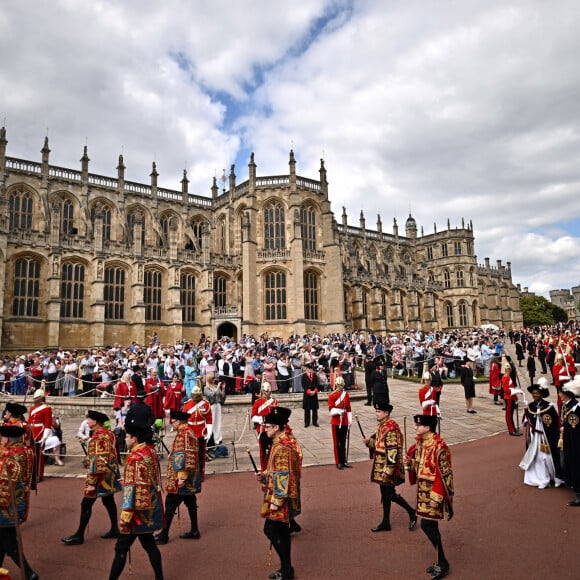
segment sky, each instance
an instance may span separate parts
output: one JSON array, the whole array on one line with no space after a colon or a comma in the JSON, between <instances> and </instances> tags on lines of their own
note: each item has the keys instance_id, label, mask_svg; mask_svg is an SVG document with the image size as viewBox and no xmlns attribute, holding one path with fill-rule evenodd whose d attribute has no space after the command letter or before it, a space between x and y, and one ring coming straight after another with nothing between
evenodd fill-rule
<instances>
[{"instance_id":1,"label":"sky","mask_svg":"<svg viewBox=\"0 0 580 580\"><path fill-rule=\"evenodd\" d=\"M91 172L114 177L119 154L123 153L127 180L148 183L152 162L156 161L160 186L179 190L184 168L188 173L190 193L210 196L211 181L234 163L238 184L247 179L249 155L254 150L258 176L288 174L289 149L294 149L298 175L317 180L321 157L325 160L332 208L338 222L345 205L350 225L358 225L361 209L371 230L380 214L384 232L391 232L394 217L402 229L410 212L426 233L472 220L478 261L511 261L513 282L547 297L550 289L566 289L580 284L580 38L580 3L574 0L309 0L305 3L287 0L90 0L3 0L0 15L0 121L7 129L8 156L39 161L44 137L48 134L53 165L79 169L83 148L87 144Z\"/></svg>"}]
</instances>

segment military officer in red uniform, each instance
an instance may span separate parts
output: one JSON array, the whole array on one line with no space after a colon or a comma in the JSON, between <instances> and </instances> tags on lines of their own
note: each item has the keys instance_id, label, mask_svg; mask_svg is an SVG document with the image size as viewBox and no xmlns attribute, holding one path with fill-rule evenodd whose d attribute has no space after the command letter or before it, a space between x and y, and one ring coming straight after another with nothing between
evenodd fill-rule
<instances>
[{"instance_id":1,"label":"military officer in red uniform","mask_svg":"<svg viewBox=\"0 0 580 580\"><path fill-rule=\"evenodd\" d=\"M172 427L176 433L171 453L168 459L167 468L165 511L165 524L161 532L155 536L155 541L160 544L166 544L169 539L169 531L173 518L178 507L181 503L185 503L190 517L191 527L190 531L180 534L181 539L200 539L200 533L198 529L196 493L198 492L195 486L197 471L199 467L198 456L198 442L192 431L188 426L189 415L185 412L177 411L171 411L171 418Z\"/></svg>"},{"instance_id":2,"label":"military officer in red uniform","mask_svg":"<svg viewBox=\"0 0 580 580\"><path fill-rule=\"evenodd\" d=\"M506 361L505 361L502 368L503 374L501 382L503 391L504 399L506 403L506 422L509 434L515 436L523 435L516 427L514 421L514 416L517 412L518 394L523 394L522 390L515 387L511 378L511 365Z\"/></svg>"},{"instance_id":3,"label":"military officer in red uniform","mask_svg":"<svg viewBox=\"0 0 580 580\"><path fill-rule=\"evenodd\" d=\"M369 438L363 438L364 443L370 450L372 458L371 482L379 484L383 509L383 518L381 523L371 529L372 532L391 531L390 518L391 503L394 502L406 510L409 516L409 530L413 530L417 522L417 513L407 502L404 498L396 493L395 487L405 482L403 459L403 437L397 423L389 417L393 406L383 401L374 404L378 423L375 433Z\"/></svg>"},{"instance_id":4,"label":"military officer in red uniform","mask_svg":"<svg viewBox=\"0 0 580 580\"><path fill-rule=\"evenodd\" d=\"M352 423L352 414L349 394L345 389L344 380L342 376L336 376L334 382L334 389L328 398L328 405L331 417L331 425L333 438L335 462L338 469L349 468L353 467L347 461L347 438L349 429Z\"/></svg>"},{"instance_id":5,"label":"military officer in red uniform","mask_svg":"<svg viewBox=\"0 0 580 580\"><path fill-rule=\"evenodd\" d=\"M437 393L435 388L431 384L431 375L428 369L427 363L425 362L422 377L423 386L419 390L419 398L421 405L423 414L435 416L439 415L439 408L437 402Z\"/></svg>"},{"instance_id":6,"label":"military officer in red uniform","mask_svg":"<svg viewBox=\"0 0 580 580\"><path fill-rule=\"evenodd\" d=\"M409 449L403 459L405 467L409 472L410 484L417 484L417 515L421 517L421 528L435 548L436 552L436 562L427 568L432 580L438 580L446 575L449 570L449 565L444 552L438 522L446 516L450 520L453 515L452 503L454 492L450 450L447 445L436 432L437 422L437 416L414 415L415 426L417 435L415 444Z\"/></svg>"},{"instance_id":7,"label":"military officer in red uniform","mask_svg":"<svg viewBox=\"0 0 580 580\"><path fill-rule=\"evenodd\" d=\"M258 481L265 486L264 501L261 511L261 516L265 518L264 533L269 540L279 556L281 565L280 569L269 576L277 580L294 579L294 570L291 563L291 551L290 520L301 512L300 495L300 458L295 445L284 433L284 427L287 423L291 413L290 409L277 406L267 415L264 428L273 442L269 455L266 471L256 474Z\"/></svg>"},{"instance_id":8,"label":"military officer in red uniform","mask_svg":"<svg viewBox=\"0 0 580 580\"><path fill-rule=\"evenodd\" d=\"M20 559L16 531L16 523L21 524L28 519L30 491L34 458L32 450L22 441L26 431L23 426L13 425L0 426L0 568L6 554L19 566L22 567L26 580L38 580L38 574L32 570L26 558ZM15 506L12 500L14 496Z\"/></svg>"},{"instance_id":9,"label":"military officer in red uniform","mask_svg":"<svg viewBox=\"0 0 580 580\"><path fill-rule=\"evenodd\" d=\"M272 397L270 384L266 381L262 381L260 396L254 403L252 409L252 421L256 427L260 449L260 458L261 470L264 471L266 467L268 453L272 442L263 429L264 420L271 410L278 405L278 401Z\"/></svg>"},{"instance_id":10,"label":"military officer in red uniform","mask_svg":"<svg viewBox=\"0 0 580 580\"><path fill-rule=\"evenodd\" d=\"M88 444L87 453L87 473L85 482L84 495L81 505L81 510L79 526L76 532L72 536L63 537L61 541L68 545L78 545L84 543L84 534L90 520L94 504L99 496L108 513L110 521L110 530L100 537L104 539L117 538L119 534L117 519L117 510L113 494L121 490L120 473L119 465L120 459L118 455L116 438L110 429L103 425L109 421L109 417L105 414L95 410L89 410L87 414L87 422L92 434Z\"/></svg>"},{"instance_id":11,"label":"military officer in red uniform","mask_svg":"<svg viewBox=\"0 0 580 580\"><path fill-rule=\"evenodd\" d=\"M192 390L190 400L186 401L183 407L183 411L189 414L188 424L198 441L198 461L199 467L196 480L196 486L201 492L201 484L204 479L205 469L205 455L206 441L212 436L213 421L212 417L211 406L207 400L203 398L202 390L200 386L195 386Z\"/></svg>"},{"instance_id":12,"label":"military officer in red uniform","mask_svg":"<svg viewBox=\"0 0 580 580\"><path fill-rule=\"evenodd\" d=\"M35 464L34 468L36 476L36 481L42 481L44 473L44 448L50 438L56 438L56 441L51 439L50 446L55 448L55 462L59 465L63 465L58 454L60 442L54 434L52 430L53 424L52 408L46 403L44 390L38 389L34 392L33 399L33 405L30 410L29 415L29 423L32 434L34 440Z\"/></svg>"},{"instance_id":13,"label":"military officer in red uniform","mask_svg":"<svg viewBox=\"0 0 580 580\"><path fill-rule=\"evenodd\" d=\"M155 580L163 580L162 559L154 538L154 532L162 528L163 512L161 493L161 481L158 459L152 446L148 445L147 441L150 436L150 427L133 422L125 424L126 436L126 444L129 451L123 476L122 508L119 525L120 533L115 546L115 556L110 573L109 580L117 580L121 575L125 566L127 555L135 540L139 538L141 545L147 553L155 575Z\"/></svg>"}]
</instances>

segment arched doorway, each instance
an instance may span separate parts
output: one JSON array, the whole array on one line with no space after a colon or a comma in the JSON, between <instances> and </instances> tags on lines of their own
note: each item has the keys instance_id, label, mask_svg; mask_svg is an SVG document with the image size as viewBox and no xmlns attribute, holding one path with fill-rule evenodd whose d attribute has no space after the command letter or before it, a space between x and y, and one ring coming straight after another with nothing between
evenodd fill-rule
<instances>
[{"instance_id":1,"label":"arched doorway","mask_svg":"<svg viewBox=\"0 0 580 580\"><path fill-rule=\"evenodd\" d=\"M225 322L218 326L217 331L217 336L218 340L223 337L227 337L237 341L237 327L233 324L229 322Z\"/></svg>"}]
</instances>

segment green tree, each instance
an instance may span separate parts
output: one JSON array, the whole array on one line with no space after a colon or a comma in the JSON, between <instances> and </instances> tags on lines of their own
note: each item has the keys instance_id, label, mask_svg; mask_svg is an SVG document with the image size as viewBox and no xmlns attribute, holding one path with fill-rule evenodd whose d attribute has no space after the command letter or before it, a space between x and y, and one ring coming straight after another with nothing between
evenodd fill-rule
<instances>
[{"instance_id":1,"label":"green tree","mask_svg":"<svg viewBox=\"0 0 580 580\"><path fill-rule=\"evenodd\" d=\"M550 325L559 322L567 322L568 316L564 309L557 306L541 296L520 297L520 306L523 316L524 326Z\"/></svg>"}]
</instances>

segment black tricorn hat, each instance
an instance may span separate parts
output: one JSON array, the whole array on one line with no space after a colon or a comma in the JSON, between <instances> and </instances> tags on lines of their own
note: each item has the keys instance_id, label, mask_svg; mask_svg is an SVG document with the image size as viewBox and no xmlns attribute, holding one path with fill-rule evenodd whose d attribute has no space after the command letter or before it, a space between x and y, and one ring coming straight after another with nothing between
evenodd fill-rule
<instances>
[{"instance_id":1,"label":"black tricorn hat","mask_svg":"<svg viewBox=\"0 0 580 580\"><path fill-rule=\"evenodd\" d=\"M265 418L264 421L267 424L282 426L281 427L288 423L289 418L291 414L291 409L283 407L278 407L273 408Z\"/></svg>"},{"instance_id":2,"label":"black tricorn hat","mask_svg":"<svg viewBox=\"0 0 580 580\"><path fill-rule=\"evenodd\" d=\"M110 420L109 418L106 414L99 411L93 409L89 409L87 413L87 417L92 419L98 423L103 424Z\"/></svg>"},{"instance_id":3,"label":"black tricorn hat","mask_svg":"<svg viewBox=\"0 0 580 580\"><path fill-rule=\"evenodd\" d=\"M386 402L376 402L374 406L375 409L378 410L391 413L393 409L392 405Z\"/></svg>"},{"instance_id":4,"label":"black tricorn hat","mask_svg":"<svg viewBox=\"0 0 580 580\"><path fill-rule=\"evenodd\" d=\"M414 421L416 425L428 426L433 432L437 426L437 422L438 418L434 415L428 415L418 414L414 416Z\"/></svg>"},{"instance_id":5,"label":"black tricorn hat","mask_svg":"<svg viewBox=\"0 0 580 580\"><path fill-rule=\"evenodd\" d=\"M170 416L171 420L177 420L187 422L191 416L186 412L173 410L170 412Z\"/></svg>"},{"instance_id":6,"label":"black tricorn hat","mask_svg":"<svg viewBox=\"0 0 580 580\"><path fill-rule=\"evenodd\" d=\"M6 411L11 413L12 417L20 417L27 412L27 408L23 405L19 403L13 402L8 402L6 405Z\"/></svg>"},{"instance_id":7,"label":"black tricorn hat","mask_svg":"<svg viewBox=\"0 0 580 580\"><path fill-rule=\"evenodd\" d=\"M5 426L0 426L0 435L6 437L19 437L25 434L26 430L24 427L16 425L7 425Z\"/></svg>"}]
</instances>

